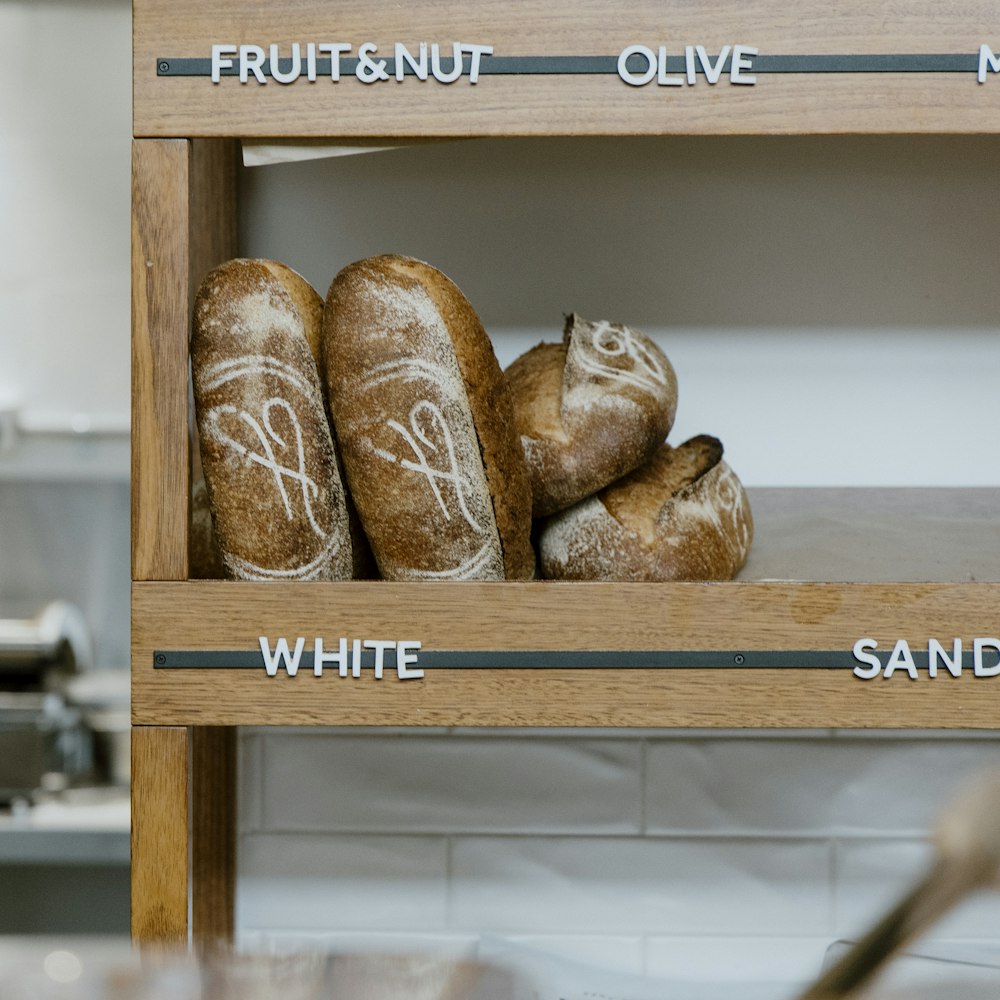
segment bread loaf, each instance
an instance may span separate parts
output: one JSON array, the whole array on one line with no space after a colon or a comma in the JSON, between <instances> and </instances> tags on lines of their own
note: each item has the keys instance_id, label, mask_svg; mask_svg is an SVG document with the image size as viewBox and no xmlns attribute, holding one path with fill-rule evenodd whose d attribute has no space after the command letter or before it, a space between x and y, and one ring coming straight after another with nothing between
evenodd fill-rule
<instances>
[{"instance_id":1,"label":"bread loaf","mask_svg":"<svg viewBox=\"0 0 1000 1000\"><path fill-rule=\"evenodd\" d=\"M199 466L199 477L192 482L190 505L190 514L188 544L189 579L224 579L227 575L214 531L206 484Z\"/></svg>"},{"instance_id":2,"label":"bread loaf","mask_svg":"<svg viewBox=\"0 0 1000 1000\"><path fill-rule=\"evenodd\" d=\"M596 495L544 521L540 532L541 575L554 579L619 581L724 580L733 578L745 562L752 539L753 523L749 503L739 479L722 459L723 447L717 439L700 435L675 448L663 443L647 463Z\"/></svg>"},{"instance_id":3,"label":"bread loaf","mask_svg":"<svg viewBox=\"0 0 1000 1000\"><path fill-rule=\"evenodd\" d=\"M350 490L382 575L388 579L518 579L531 577L535 560L530 542L530 490L523 455L515 434L510 395L487 336L473 308L454 283L431 265L405 257L389 255L366 259L348 266L333 279L325 304L323 350L330 405Z\"/></svg>"},{"instance_id":4,"label":"bread loaf","mask_svg":"<svg viewBox=\"0 0 1000 1000\"><path fill-rule=\"evenodd\" d=\"M323 301L302 277L278 262L240 259L225 263L207 275L196 296L192 342L192 373L203 470L217 539L228 575L244 580L329 580L350 578L352 557L344 492L310 341L318 345Z\"/></svg>"},{"instance_id":5,"label":"bread loaf","mask_svg":"<svg viewBox=\"0 0 1000 1000\"><path fill-rule=\"evenodd\" d=\"M534 516L543 516L567 507L592 494L643 463L665 439L673 423L677 402L677 384L672 364L652 340L628 327L603 321L593 323L574 314L567 317L562 344L542 343L518 358L506 371L514 402L516 427L525 452L531 483Z\"/></svg>"}]
</instances>

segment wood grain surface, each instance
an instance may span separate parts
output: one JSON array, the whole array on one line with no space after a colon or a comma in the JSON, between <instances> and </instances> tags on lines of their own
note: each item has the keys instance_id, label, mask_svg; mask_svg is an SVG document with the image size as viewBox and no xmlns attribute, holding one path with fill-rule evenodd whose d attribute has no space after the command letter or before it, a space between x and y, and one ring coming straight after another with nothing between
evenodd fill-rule
<instances>
[{"instance_id":1,"label":"wood grain surface","mask_svg":"<svg viewBox=\"0 0 1000 1000\"><path fill-rule=\"evenodd\" d=\"M188 398L189 254L189 142L178 140L133 142L132 181L132 452L131 475L132 579L185 579L188 574L187 544L188 518Z\"/></svg>"},{"instance_id":2,"label":"wood grain surface","mask_svg":"<svg viewBox=\"0 0 1000 1000\"><path fill-rule=\"evenodd\" d=\"M921 0L906 5L845 0L829 3L781 4L773 0L698 4L677 0L636 0L627 4L582 0L562 5L526 0L502 7L451 0L435 0L415 6L380 0L293 0L284 4L254 5L228 0L207 7L192 0L136 0L134 7L134 132L144 136L437 136L508 135L993 132L1000 130L1000 77L978 85L975 73L760 74L755 85L708 84L702 76L694 86L629 86L614 73L606 75L484 76L473 86L464 77L451 85L411 78L366 84L354 77L245 84L233 78L157 76L157 61L172 58L210 58L212 44L278 44L280 55L289 56L291 42L344 42L352 45L351 57L365 41L379 45L375 58L390 56L397 40L415 51L419 42L438 43L448 53L453 42L492 45L496 56L579 55L615 56L634 43L681 56L685 45L702 45L713 55L725 45L748 45L767 55L956 53L975 56L984 42L1000 49L994 4L981 0L960 4Z\"/></svg>"},{"instance_id":3,"label":"wood grain surface","mask_svg":"<svg viewBox=\"0 0 1000 1000\"><path fill-rule=\"evenodd\" d=\"M223 139L195 140L190 143L190 187L188 208L189 302L189 317L197 289L205 275L215 266L236 256L238 252L237 227L237 200L239 148L235 141Z\"/></svg>"},{"instance_id":4,"label":"wood grain surface","mask_svg":"<svg viewBox=\"0 0 1000 1000\"><path fill-rule=\"evenodd\" d=\"M373 583L321 584L141 583L134 586L133 665L133 720L205 725L305 725L825 727L992 727L1000 723L1000 679L943 676L910 680L904 673L864 682L853 675L853 644L868 635L887 651L901 638L918 650L933 636L946 645L959 636L970 650L973 638L995 635L1000 584L403 584ZM309 649L318 635L330 649L341 637L421 641L425 650L842 650L844 669L800 668L760 669L428 669L423 679L402 681L390 670L378 681L367 670L359 680L335 673L267 676L262 669L153 669L153 650L259 650L259 637L305 637Z\"/></svg>"},{"instance_id":5,"label":"wood grain surface","mask_svg":"<svg viewBox=\"0 0 1000 1000\"><path fill-rule=\"evenodd\" d=\"M191 404L188 383L188 347L191 309L196 288L209 269L237 253L236 206L238 148L228 140L136 140L133 144L132 251L132 579L185 579L188 575L188 541L190 457L196 455L188 440Z\"/></svg>"},{"instance_id":6,"label":"wood grain surface","mask_svg":"<svg viewBox=\"0 0 1000 1000\"><path fill-rule=\"evenodd\" d=\"M186 945L188 940L188 858L189 748L188 731L185 727L150 726L134 727L132 733L131 929L133 938L144 943L171 946Z\"/></svg>"},{"instance_id":7,"label":"wood grain surface","mask_svg":"<svg viewBox=\"0 0 1000 1000\"><path fill-rule=\"evenodd\" d=\"M191 908L192 936L201 946L216 947L230 945L234 935L237 833L236 826L236 729L231 727L194 727L191 731L191 830Z\"/></svg>"}]
</instances>

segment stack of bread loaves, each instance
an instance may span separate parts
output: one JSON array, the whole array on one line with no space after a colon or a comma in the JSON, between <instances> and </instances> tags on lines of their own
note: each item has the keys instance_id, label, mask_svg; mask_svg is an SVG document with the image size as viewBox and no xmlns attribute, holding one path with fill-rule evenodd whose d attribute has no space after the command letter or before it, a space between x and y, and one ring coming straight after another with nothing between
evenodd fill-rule
<instances>
[{"instance_id":1,"label":"stack of bread loaves","mask_svg":"<svg viewBox=\"0 0 1000 1000\"><path fill-rule=\"evenodd\" d=\"M339 580L376 575L389 580L519 580L535 575L531 515L539 519L542 576L569 579L711 579L732 577L744 561L753 529L746 497L713 438L697 438L673 450L664 443L676 409L676 379L671 364L651 341L626 327L569 317L562 344L541 344L502 372L473 306L450 280L428 263L387 254L353 263L334 277L325 302L300 275L275 261L239 259L222 264L206 277L196 297L192 341L192 371L204 491L225 576L251 580ZM207 532L191 532L203 552Z\"/></svg>"},{"instance_id":2,"label":"stack of bread loaves","mask_svg":"<svg viewBox=\"0 0 1000 1000\"><path fill-rule=\"evenodd\" d=\"M535 516L543 516L538 533L542 577L553 579L582 580L717 580L733 578L745 562L754 530L749 504L741 483L722 459L722 446L717 439L701 435L674 448L665 443L677 406L677 382L671 363L651 339L625 326L604 321L593 323L571 314L567 319L562 344L540 344L516 360L506 372L514 399L516 421L531 476Z\"/></svg>"}]
</instances>

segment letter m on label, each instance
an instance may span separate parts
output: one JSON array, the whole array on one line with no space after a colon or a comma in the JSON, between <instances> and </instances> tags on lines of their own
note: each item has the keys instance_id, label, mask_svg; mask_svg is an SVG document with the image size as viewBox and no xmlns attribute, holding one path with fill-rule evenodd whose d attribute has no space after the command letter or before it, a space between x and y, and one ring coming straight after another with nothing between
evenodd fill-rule
<instances>
[{"instance_id":1,"label":"letter m on label","mask_svg":"<svg viewBox=\"0 0 1000 1000\"><path fill-rule=\"evenodd\" d=\"M986 79L987 69L995 73L1000 72L1000 56L995 55L988 45L982 44L980 48L978 70L978 83L984 83Z\"/></svg>"}]
</instances>

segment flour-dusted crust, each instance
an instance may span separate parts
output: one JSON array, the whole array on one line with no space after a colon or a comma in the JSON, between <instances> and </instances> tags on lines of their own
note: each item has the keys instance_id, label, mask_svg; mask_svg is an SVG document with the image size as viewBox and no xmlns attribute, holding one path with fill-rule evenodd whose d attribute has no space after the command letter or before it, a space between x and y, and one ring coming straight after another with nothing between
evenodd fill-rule
<instances>
[{"instance_id":1,"label":"flour-dusted crust","mask_svg":"<svg viewBox=\"0 0 1000 1000\"><path fill-rule=\"evenodd\" d=\"M569 580L637 581L731 580L744 564L752 541L753 523L749 502L740 480L722 459L722 444L715 438L701 435L675 448L662 444L649 462L604 490L545 521L539 533L542 577Z\"/></svg>"},{"instance_id":2,"label":"flour-dusted crust","mask_svg":"<svg viewBox=\"0 0 1000 1000\"><path fill-rule=\"evenodd\" d=\"M222 264L205 278L196 296L192 341L192 372L202 463L215 532L228 576L250 580L346 580L352 576L352 553L343 488L310 341L317 343L323 301L302 277L278 262L240 259Z\"/></svg>"},{"instance_id":3,"label":"flour-dusted crust","mask_svg":"<svg viewBox=\"0 0 1000 1000\"><path fill-rule=\"evenodd\" d=\"M592 322L574 314L567 317L562 344L541 343L514 361L505 373L513 396L517 429L531 476L534 516L543 516L565 508L594 493L642 464L664 440L672 426L677 404L677 381L671 362L651 339L627 327L606 321Z\"/></svg>"},{"instance_id":4,"label":"flour-dusted crust","mask_svg":"<svg viewBox=\"0 0 1000 1000\"><path fill-rule=\"evenodd\" d=\"M403 256L388 255L364 259L343 269L333 280L325 304L323 350L331 411L350 490L382 575L393 580L523 579L533 575L534 557L530 542L531 503L527 472L514 429L510 395L487 336L473 308L454 283L431 265Z\"/></svg>"}]
</instances>

